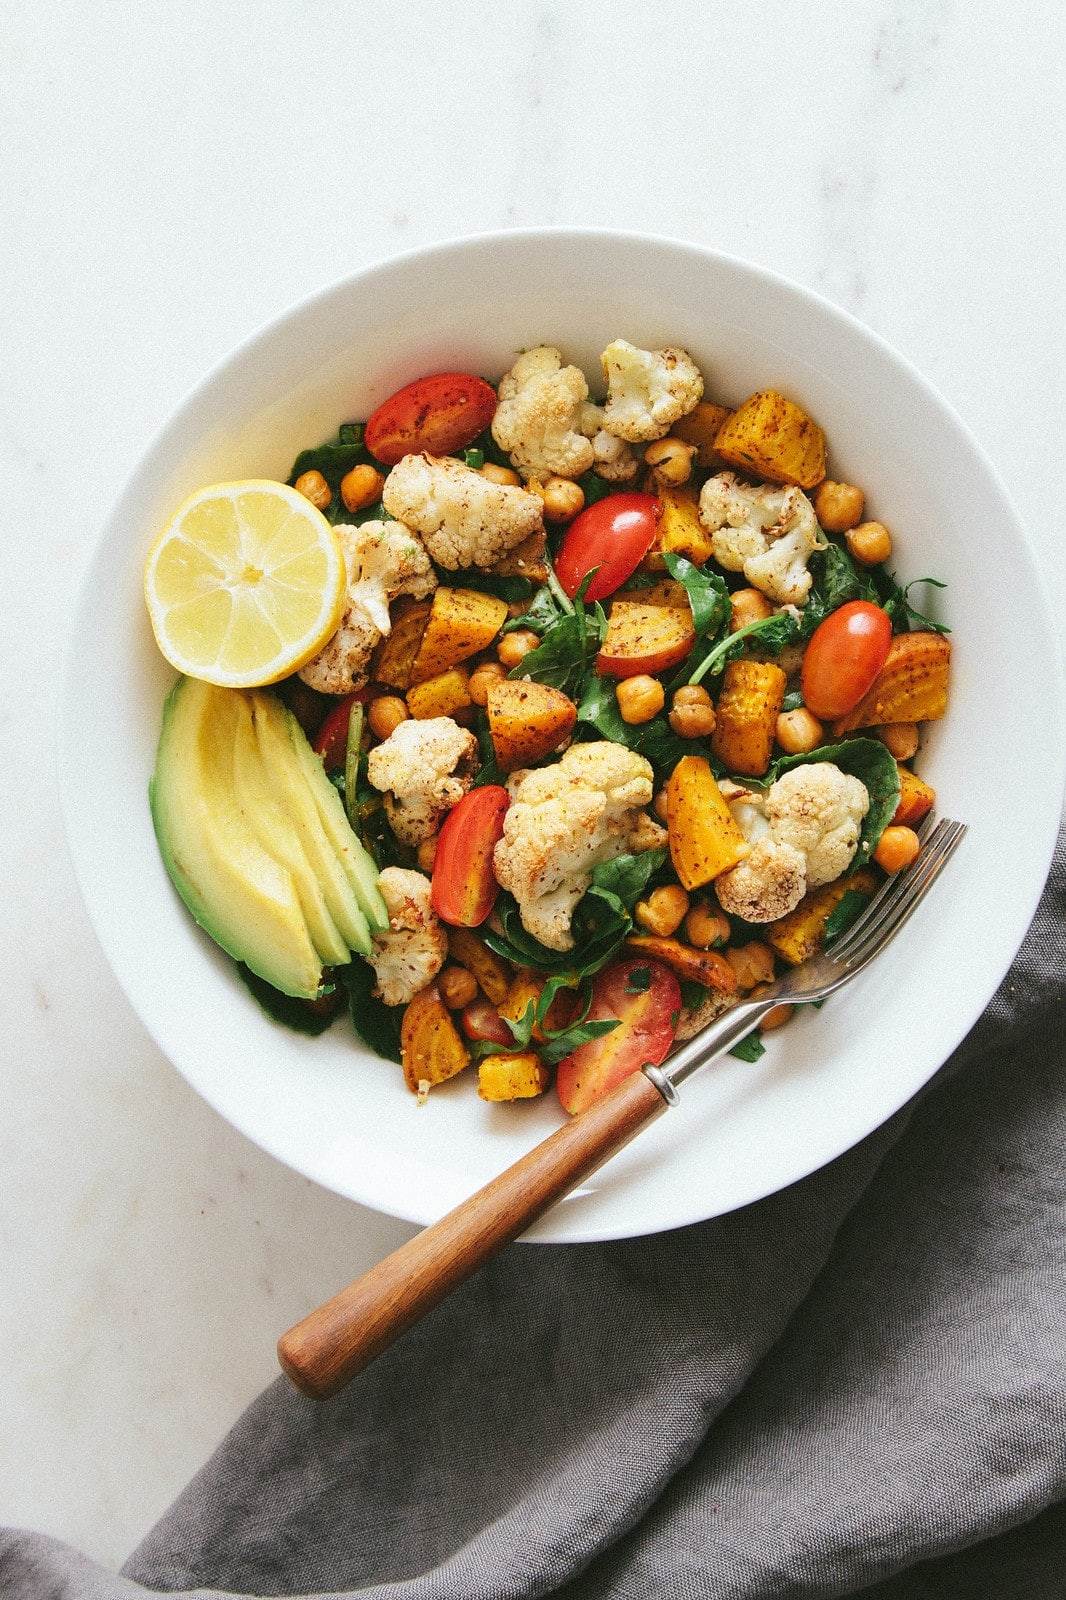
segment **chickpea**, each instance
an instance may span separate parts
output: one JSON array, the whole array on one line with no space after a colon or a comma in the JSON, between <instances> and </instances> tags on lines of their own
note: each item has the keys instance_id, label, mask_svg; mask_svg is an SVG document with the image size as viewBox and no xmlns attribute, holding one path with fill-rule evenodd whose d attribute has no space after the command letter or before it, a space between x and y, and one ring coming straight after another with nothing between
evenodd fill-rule
<instances>
[{"instance_id":1,"label":"chickpea","mask_svg":"<svg viewBox=\"0 0 1066 1600\"><path fill-rule=\"evenodd\" d=\"M435 859L438 840L438 836L434 834L419 843L417 848L416 857L418 867L423 873L431 874Z\"/></svg>"},{"instance_id":2,"label":"chickpea","mask_svg":"<svg viewBox=\"0 0 1066 1600\"><path fill-rule=\"evenodd\" d=\"M486 661L477 666L470 675L467 686L467 690L474 704L484 707L487 703L489 689L493 683L503 681L506 677L506 672L500 661Z\"/></svg>"},{"instance_id":3,"label":"chickpea","mask_svg":"<svg viewBox=\"0 0 1066 1600\"><path fill-rule=\"evenodd\" d=\"M825 479L819 486L814 498L814 508L819 524L828 532L844 533L861 523L865 504L863 491L856 486Z\"/></svg>"},{"instance_id":4,"label":"chickpea","mask_svg":"<svg viewBox=\"0 0 1066 1600\"><path fill-rule=\"evenodd\" d=\"M908 761L916 754L919 743L919 730L916 722L903 722L883 725L873 730L897 761Z\"/></svg>"},{"instance_id":5,"label":"chickpea","mask_svg":"<svg viewBox=\"0 0 1066 1600\"><path fill-rule=\"evenodd\" d=\"M756 588L746 588L735 591L730 597L731 610L730 631L734 632L756 621L764 620L773 614L773 607L769 599Z\"/></svg>"},{"instance_id":6,"label":"chickpea","mask_svg":"<svg viewBox=\"0 0 1066 1600\"><path fill-rule=\"evenodd\" d=\"M352 513L365 509L380 500L384 485L384 476L368 463L361 463L352 468L343 478L340 485L341 498L347 510Z\"/></svg>"},{"instance_id":7,"label":"chickpea","mask_svg":"<svg viewBox=\"0 0 1066 1600\"><path fill-rule=\"evenodd\" d=\"M853 559L861 565L868 566L878 565L888 560L892 553L892 543L890 534L881 522L872 521L863 523L849 531L846 535L847 548Z\"/></svg>"},{"instance_id":8,"label":"chickpea","mask_svg":"<svg viewBox=\"0 0 1066 1600\"><path fill-rule=\"evenodd\" d=\"M331 503L332 492L324 476L316 470L311 470L300 475L296 480L294 486L297 491L319 509L325 511Z\"/></svg>"},{"instance_id":9,"label":"chickpea","mask_svg":"<svg viewBox=\"0 0 1066 1600\"><path fill-rule=\"evenodd\" d=\"M739 990L748 991L760 984L772 981L774 974L774 957L769 947L760 941L754 940L745 945L727 948L724 953L735 973Z\"/></svg>"},{"instance_id":10,"label":"chickpea","mask_svg":"<svg viewBox=\"0 0 1066 1600\"><path fill-rule=\"evenodd\" d=\"M652 803L652 810L655 816L665 825L668 820L668 790L664 787L655 793Z\"/></svg>"},{"instance_id":11,"label":"chickpea","mask_svg":"<svg viewBox=\"0 0 1066 1600\"><path fill-rule=\"evenodd\" d=\"M541 488L545 518L552 523L564 523L573 520L584 507L585 499L584 492L579 484L571 480L557 476L553 476L546 479Z\"/></svg>"},{"instance_id":12,"label":"chickpea","mask_svg":"<svg viewBox=\"0 0 1066 1600\"><path fill-rule=\"evenodd\" d=\"M890 875L894 875L910 864L918 854L920 849L920 841L916 832L911 828L900 825L893 825L885 828L873 856L874 860Z\"/></svg>"},{"instance_id":13,"label":"chickpea","mask_svg":"<svg viewBox=\"0 0 1066 1600\"><path fill-rule=\"evenodd\" d=\"M783 1003L774 1007L766 1013L758 1025L762 1031L771 1031L782 1026L789 1021L796 1009L792 1004ZM768 985L759 985L752 992L751 998L758 998Z\"/></svg>"},{"instance_id":14,"label":"chickpea","mask_svg":"<svg viewBox=\"0 0 1066 1600\"><path fill-rule=\"evenodd\" d=\"M519 475L512 469L504 467L487 460L479 470L481 476L492 483L505 486L518 486L521 482Z\"/></svg>"},{"instance_id":15,"label":"chickpea","mask_svg":"<svg viewBox=\"0 0 1066 1600\"><path fill-rule=\"evenodd\" d=\"M475 999L478 991L477 979L466 969L457 965L448 965L441 970L436 979L436 985L442 1001L449 1010L459 1010Z\"/></svg>"},{"instance_id":16,"label":"chickpea","mask_svg":"<svg viewBox=\"0 0 1066 1600\"><path fill-rule=\"evenodd\" d=\"M674 732L684 738L707 738L714 730L716 721L714 708L709 693L700 685L684 685L674 693L672 708L668 716L669 723Z\"/></svg>"},{"instance_id":17,"label":"chickpea","mask_svg":"<svg viewBox=\"0 0 1066 1600\"><path fill-rule=\"evenodd\" d=\"M408 719L409 715L408 707L402 698L392 695L375 697L368 703L366 712L368 725L375 736L380 740L386 740L400 723Z\"/></svg>"},{"instance_id":18,"label":"chickpea","mask_svg":"<svg viewBox=\"0 0 1066 1600\"><path fill-rule=\"evenodd\" d=\"M519 629L504 635L497 646L497 656L503 667L509 670L519 665L523 658L540 644L539 636L530 629Z\"/></svg>"},{"instance_id":19,"label":"chickpea","mask_svg":"<svg viewBox=\"0 0 1066 1600\"><path fill-rule=\"evenodd\" d=\"M805 707L799 707L791 711L779 713L775 733L776 742L788 754L806 753L817 748L823 743L824 731L822 723Z\"/></svg>"},{"instance_id":20,"label":"chickpea","mask_svg":"<svg viewBox=\"0 0 1066 1600\"><path fill-rule=\"evenodd\" d=\"M679 486L687 482L691 476L692 462L697 452L695 447L677 439L668 437L654 442L647 447L644 457L645 463L653 469L656 479L663 485L669 487Z\"/></svg>"},{"instance_id":21,"label":"chickpea","mask_svg":"<svg viewBox=\"0 0 1066 1600\"><path fill-rule=\"evenodd\" d=\"M635 919L648 933L661 937L668 937L674 934L684 920L689 907L689 898L685 890L679 885L665 885L654 890L646 900L638 901L634 913Z\"/></svg>"},{"instance_id":22,"label":"chickpea","mask_svg":"<svg viewBox=\"0 0 1066 1600\"><path fill-rule=\"evenodd\" d=\"M665 694L662 684L654 677L643 673L619 681L616 691L619 712L625 722L632 725L645 723L653 718L664 706Z\"/></svg>"},{"instance_id":23,"label":"chickpea","mask_svg":"<svg viewBox=\"0 0 1066 1600\"><path fill-rule=\"evenodd\" d=\"M705 901L698 901L689 911L684 920L686 937L695 948L707 949L727 941L731 932L729 921L724 912Z\"/></svg>"}]
</instances>

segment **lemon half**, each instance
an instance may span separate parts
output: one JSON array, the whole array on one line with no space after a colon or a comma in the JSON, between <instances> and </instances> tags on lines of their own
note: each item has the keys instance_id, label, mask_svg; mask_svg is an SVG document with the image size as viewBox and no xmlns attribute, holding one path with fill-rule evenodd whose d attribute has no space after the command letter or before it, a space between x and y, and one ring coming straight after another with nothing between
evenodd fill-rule
<instances>
[{"instance_id":1,"label":"lemon half","mask_svg":"<svg viewBox=\"0 0 1066 1600\"><path fill-rule=\"evenodd\" d=\"M332 526L321 512L293 488L275 481L253 479L207 486L190 497L163 528L147 559L144 596L160 651L183 674L224 687L251 687L276 682L308 662L337 630L345 604L346 572L342 549Z\"/></svg>"}]
</instances>

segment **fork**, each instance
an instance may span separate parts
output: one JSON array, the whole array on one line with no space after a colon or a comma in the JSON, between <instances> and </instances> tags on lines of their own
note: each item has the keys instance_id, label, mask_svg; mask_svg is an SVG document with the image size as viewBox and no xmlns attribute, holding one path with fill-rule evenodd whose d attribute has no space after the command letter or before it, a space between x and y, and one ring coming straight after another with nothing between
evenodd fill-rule
<instances>
[{"instance_id":1,"label":"fork","mask_svg":"<svg viewBox=\"0 0 1066 1600\"><path fill-rule=\"evenodd\" d=\"M415 1236L290 1329L278 1342L278 1357L283 1370L297 1388L313 1399L325 1399L336 1393L456 1287L679 1100L678 1085L736 1044L776 1005L820 1001L853 980L883 950L919 906L966 832L966 825L945 818L928 832L919 855L907 869L887 880L852 926L828 948L787 972L755 998L742 999L659 1065L644 1065L445 1216Z\"/></svg>"}]
</instances>

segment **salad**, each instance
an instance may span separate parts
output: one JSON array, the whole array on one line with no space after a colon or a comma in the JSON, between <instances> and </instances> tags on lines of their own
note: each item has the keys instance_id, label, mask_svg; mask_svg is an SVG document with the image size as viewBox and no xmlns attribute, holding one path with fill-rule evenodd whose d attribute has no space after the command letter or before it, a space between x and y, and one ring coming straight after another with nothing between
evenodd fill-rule
<instances>
[{"instance_id":1,"label":"salad","mask_svg":"<svg viewBox=\"0 0 1066 1600\"><path fill-rule=\"evenodd\" d=\"M165 529L149 558L145 591L160 647L182 674L167 703L151 800L166 867L194 916L233 957L256 999L280 1022L316 1033L345 1013L366 1046L399 1064L417 1099L470 1067L482 1099L512 1102L554 1090L571 1114L730 1006L842 932L884 878L912 861L935 791L916 771L923 724L946 714L950 657L948 631L919 612L892 570L892 534L867 514L862 487L828 479L822 429L792 398L764 389L732 408L706 397L703 374L685 349L644 350L618 338L602 353L602 398L591 399L587 376L550 345L523 351L495 385L472 373L431 373L296 458L287 484L217 485L192 498ZM764 1049L757 1033L737 1048L751 1060ZM787 1023L792 1008L777 1007L762 1030Z\"/></svg>"}]
</instances>

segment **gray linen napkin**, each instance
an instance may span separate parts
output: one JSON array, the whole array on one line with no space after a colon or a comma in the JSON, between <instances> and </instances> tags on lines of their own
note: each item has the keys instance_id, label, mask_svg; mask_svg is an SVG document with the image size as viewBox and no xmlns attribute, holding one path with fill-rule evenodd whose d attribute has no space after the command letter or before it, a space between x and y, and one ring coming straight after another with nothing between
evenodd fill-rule
<instances>
[{"instance_id":1,"label":"gray linen napkin","mask_svg":"<svg viewBox=\"0 0 1066 1600\"><path fill-rule=\"evenodd\" d=\"M360 1596L364 1600L484 1600L553 1595L559 1600L752 1600L868 1594L872 1600L1064 1600L1066 1584L1066 833L1035 921L1011 972L970 1036L919 1098L854 1150L792 1188L727 1217L652 1238L584 1247L512 1247L333 1401L316 1406L278 1379L254 1404L117 1576L55 1541L25 1530L0 1530L0 1594L20 1600L113 1600L158 1591L193 1596Z\"/></svg>"}]
</instances>

